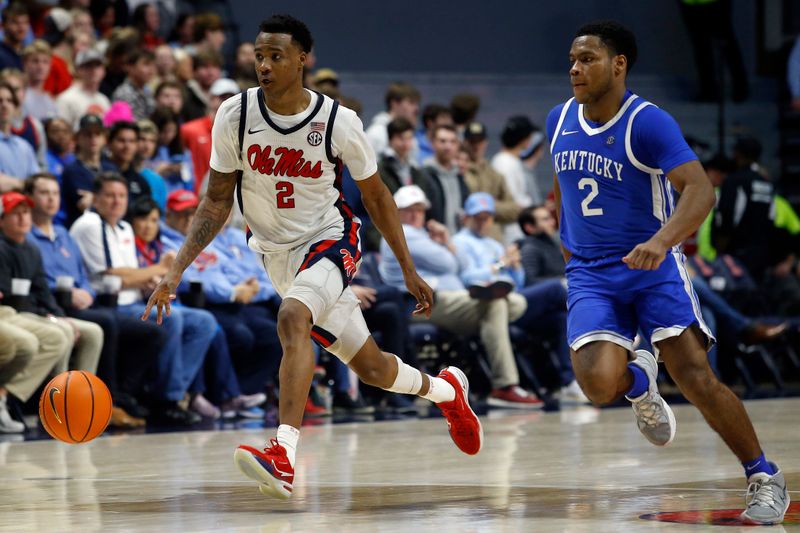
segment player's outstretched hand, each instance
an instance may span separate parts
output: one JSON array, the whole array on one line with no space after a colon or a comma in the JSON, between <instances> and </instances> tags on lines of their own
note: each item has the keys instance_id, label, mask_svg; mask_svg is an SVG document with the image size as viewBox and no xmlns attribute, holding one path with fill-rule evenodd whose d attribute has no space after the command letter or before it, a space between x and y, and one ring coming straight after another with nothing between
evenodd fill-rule
<instances>
[{"instance_id":1,"label":"player's outstretched hand","mask_svg":"<svg viewBox=\"0 0 800 533\"><path fill-rule=\"evenodd\" d=\"M415 315L423 315L428 319L431 315L433 304L433 292L429 285L415 272L406 277L406 286L408 290L417 300L417 304L412 314Z\"/></svg>"},{"instance_id":2,"label":"player's outstretched hand","mask_svg":"<svg viewBox=\"0 0 800 533\"><path fill-rule=\"evenodd\" d=\"M668 247L656 239L652 238L647 241L638 245L621 260L631 269L652 270L657 269L665 258Z\"/></svg>"},{"instance_id":3,"label":"player's outstretched hand","mask_svg":"<svg viewBox=\"0 0 800 533\"><path fill-rule=\"evenodd\" d=\"M162 324L163 316L170 316L170 302L176 298L176 290L180 279L174 281L168 274L160 281L151 294L141 318L142 321L147 321L152 308L155 306L157 310L157 324Z\"/></svg>"}]
</instances>

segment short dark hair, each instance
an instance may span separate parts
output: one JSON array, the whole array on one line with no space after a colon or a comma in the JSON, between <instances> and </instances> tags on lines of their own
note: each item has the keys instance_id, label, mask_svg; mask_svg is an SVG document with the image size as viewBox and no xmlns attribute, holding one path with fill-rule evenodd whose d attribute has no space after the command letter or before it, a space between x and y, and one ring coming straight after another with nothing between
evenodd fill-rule
<instances>
[{"instance_id":1,"label":"short dark hair","mask_svg":"<svg viewBox=\"0 0 800 533\"><path fill-rule=\"evenodd\" d=\"M134 49L127 57L125 62L129 65L134 65L140 61L140 60L144 60L151 63L155 61L155 55L153 51L148 49L142 48Z\"/></svg>"},{"instance_id":2,"label":"short dark hair","mask_svg":"<svg viewBox=\"0 0 800 533\"><path fill-rule=\"evenodd\" d=\"M140 130L136 123L129 121L119 121L114 123L111 127L108 135L108 139L109 143L115 139L118 134L122 131L127 130L131 130L135 132L138 138L140 134Z\"/></svg>"},{"instance_id":3,"label":"short dark hair","mask_svg":"<svg viewBox=\"0 0 800 533\"><path fill-rule=\"evenodd\" d=\"M440 104L433 103L425 106L423 110L422 115L423 126L427 129L430 122L434 122L439 116L444 115L448 115L452 116L450 109Z\"/></svg>"},{"instance_id":4,"label":"short dark hair","mask_svg":"<svg viewBox=\"0 0 800 533\"><path fill-rule=\"evenodd\" d=\"M193 38L195 42L199 42L205 38L207 32L212 31L224 30L224 25L220 16L211 12L196 14L193 32Z\"/></svg>"},{"instance_id":5,"label":"short dark hair","mask_svg":"<svg viewBox=\"0 0 800 533\"><path fill-rule=\"evenodd\" d=\"M395 101L401 101L405 99L409 99L418 102L422 99L419 90L412 85L406 82L399 81L391 84L388 87L384 98L387 111L390 107L390 104Z\"/></svg>"},{"instance_id":6,"label":"short dark hair","mask_svg":"<svg viewBox=\"0 0 800 533\"><path fill-rule=\"evenodd\" d=\"M536 227L537 225L535 218L533 214L536 209L543 207L542 205L535 205L522 209L519 214L517 221L520 228L524 234L529 235L525 230L525 224L531 224Z\"/></svg>"},{"instance_id":7,"label":"short dark hair","mask_svg":"<svg viewBox=\"0 0 800 533\"><path fill-rule=\"evenodd\" d=\"M8 4L2 11L2 17L3 21L7 21L11 18L22 16L30 16L29 8L22 2L16 1Z\"/></svg>"},{"instance_id":8,"label":"short dark hair","mask_svg":"<svg viewBox=\"0 0 800 533\"><path fill-rule=\"evenodd\" d=\"M626 57L627 61L627 72L631 71L637 59L638 51L635 36L632 31L617 21L609 20L597 20L584 25L576 32L575 37L590 35L598 37L609 50L615 55L622 55Z\"/></svg>"},{"instance_id":9,"label":"short dark hair","mask_svg":"<svg viewBox=\"0 0 800 533\"><path fill-rule=\"evenodd\" d=\"M182 84L181 84L175 80L167 79L158 84L156 88L153 96L157 99L164 90L170 88L178 90L183 95L184 90Z\"/></svg>"},{"instance_id":10,"label":"short dark hair","mask_svg":"<svg viewBox=\"0 0 800 533\"><path fill-rule=\"evenodd\" d=\"M480 107L481 101L478 95L471 93L460 93L452 97L450 104L450 109L453 119L456 124L463 125L468 123L474 120Z\"/></svg>"},{"instance_id":11,"label":"short dark hair","mask_svg":"<svg viewBox=\"0 0 800 533\"><path fill-rule=\"evenodd\" d=\"M293 41L306 53L312 50L314 42L312 35L306 24L290 15L284 14L276 14L261 22L259 26L259 33L278 33L290 35Z\"/></svg>"},{"instance_id":12,"label":"short dark hair","mask_svg":"<svg viewBox=\"0 0 800 533\"><path fill-rule=\"evenodd\" d=\"M150 214L154 209L158 210L159 216L163 215L161 209L157 202L151 197L146 196L139 198L133 203L128 212L127 217L130 220L137 218L144 217Z\"/></svg>"},{"instance_id":13,"label":"short dark hair","mask_svg":"<svg viewBox=\"0 0 800 533\"><path fill-rule=\"evenodd\" d=\"M26 195L31 196L35 189L35 185L37 180L41 179L45 179L54 181L59 184L58 178L54 175L48 172L39 172L29 176L25 179L23 187L23 191Z\"/></svg>"},{"instance_id":14,"label":"short dark hair","mask_svg":"<svg viewBox=\"0 0 800 533\"><path fill-rule=\"evenodd\" d=\"M389 122L387 126L388 139L391 139L396 136L400 135L408 131L413 131L414 127L412 123L407 119L403 117L398 117Z\"/></svg>"},{"instance_id":15,"label":"short dark hair","mask_svg":"<svg viewBox=\"0 0 800 533\"><path fill-rule=\"evenodd\" d=\"M440 124L435 127L432 133L432 137L435 138L439 131L442 130L446 130L458 135L458 133L455 127L449 124Z\"/></svg>"},{"instance_id":16,"label":"short dark hair","mask_svg":"<svg viewBox=\"0 0 800 533\"><path fill-rule=\"evenodd\" d=\"M116 182L121 183L128 189L129 187L127 180L119 173L111 171L105 171L98 174L95 178L93 184L93 192L97 193L101 191L106 183Z\"/></svg>"}]
</instances>

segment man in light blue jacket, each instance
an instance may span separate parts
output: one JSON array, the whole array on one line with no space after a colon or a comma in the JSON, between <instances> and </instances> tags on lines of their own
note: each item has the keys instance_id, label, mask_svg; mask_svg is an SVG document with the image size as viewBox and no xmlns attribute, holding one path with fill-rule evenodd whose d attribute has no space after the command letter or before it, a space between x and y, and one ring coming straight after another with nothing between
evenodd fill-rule
<instances>
[{"instance_id":1,"label":"man in light blue jacket","mask_svg":"<svg viewBox=\"0 0 800 533\"><path fill-rule=\"evenodd\" d=\"M426 230L425 212L431 205L420 187L413 185L399 188L394 195L408 247L418 272L435 292L435 305L429 321L437 326L459 335L479 335L486 349L492 374L492 391L488 400L490 405L521 408L541 407L542 403L535 395L519 387L519 377L509 335L509 322L518 318L525 312L525 299L517 294L491 300L480 300L471 298L460 277L466 260L456 254L456 248L445 225L434 221L428 221ZM381 243L382 261L379 269L382 277L387 284L403 289L404 285L402 273L398 262L384 239Z\"/></svg>"}]
</instances>

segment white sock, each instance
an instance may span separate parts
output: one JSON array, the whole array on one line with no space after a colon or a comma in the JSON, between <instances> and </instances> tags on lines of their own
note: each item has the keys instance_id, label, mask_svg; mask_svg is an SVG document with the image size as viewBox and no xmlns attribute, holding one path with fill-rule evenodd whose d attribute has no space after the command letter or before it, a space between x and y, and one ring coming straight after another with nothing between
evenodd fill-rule
<instances>
[{"instance_id":1,"label":"white sock","mask_svg":"<svg viewBox=\"0 0 800 533\"><path fill-rule=\"evenodd\" d=\"M295 462L296 449L299 438L299 429L286 424L281 424L278 428L276 438L279 444L285 448L291 465L294 466Z\"/></svg>"},{"instance_id":2,"label":"white sock","mask_svg":"<svg viewBox=\"0 0 800 533\"><path fill-rule=\"evenodd\" d=\"M419 396L435 403L447 402L455 399L455 391L452 385L447 381L441 378L428 376L430 381L430 387L427 393Z\"/></svg>"},{"instance_id":3,"label":"white sock","mask_svg":"<svg viewBox=\"0 0 800 533\"><path fill-rule=\"evenodd\" d=\"M420 371L404 363L397 355L393 356L397 359L398 372L394 382L390 388L386 389L391 392L406 394L418 394L422 386L422 375Z\"/></svg>"}]
</instances>

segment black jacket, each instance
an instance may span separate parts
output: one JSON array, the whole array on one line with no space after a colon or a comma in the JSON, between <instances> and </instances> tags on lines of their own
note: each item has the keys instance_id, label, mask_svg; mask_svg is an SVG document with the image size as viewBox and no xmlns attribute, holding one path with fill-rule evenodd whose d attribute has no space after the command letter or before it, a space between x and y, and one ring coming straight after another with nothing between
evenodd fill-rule
<instances>
[{"instance_id":1,"label":"black jacket","mask_svg":"<svg viewBox=\"0 0 800 533\"><path fill-rule=\"evenodd\" d=\"M40 251L36 245L26 241L20 244L1 236L0 241L0 290L4 297L0 302L9 306L12 287L12 278L31 279L30 293L26 300L14 306L19 311L26 311L43 316L50 314L57 316L64 316L64 312L58 305L48 286Z\"/></svg>"},{"instance_id":2,"label":"black jacket","mask_svg":"<svg viewBox=\"0 0 800 533\"><path fill-rule=\"evenodd\" d=\"M525 272L525 286L530 286L545 280L565 276L565 264L559 244L552 238L544 233L537 235L529 235L518 241L521 258L521 262Z\"/></svg>"}]
</instances>

